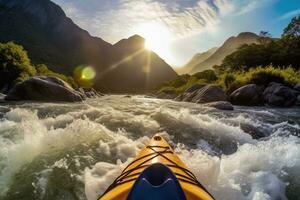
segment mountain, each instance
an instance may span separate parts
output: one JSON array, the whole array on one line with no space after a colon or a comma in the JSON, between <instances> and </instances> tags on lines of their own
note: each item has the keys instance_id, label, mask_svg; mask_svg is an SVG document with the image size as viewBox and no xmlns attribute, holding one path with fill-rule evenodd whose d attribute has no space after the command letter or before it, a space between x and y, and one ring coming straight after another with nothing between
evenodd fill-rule
<instances>
[{"instance_id":1,"label":"mountain","mask_svg":"<svg viewBox=\"0 0 300 200\"><path fill-rule=\"evenodd\" d=\"M115 61L111 66L104 74L102 79L106 84L111 86L109 89L114 92L120 92L124 91L129 92L135 92L138 88L140 92L145 89L148 90L167 80L173 80L177 75L175 71L163 60L155 53L144 48L145 39L137 35L135 35L127 39L124 39L120 41L113 45L113 52L114 50L113 60ZM113 87L116 82L118 85L117 87Z\"/></svg>"},{"instance_id":2,"label":"mountain","mask_svg":"<svg viewBox=\"0 0 300 200\"><path fill-rule=\"evenodd\" d=\"M218 47L215 47L210 49L205 52L196 54L184 67L178 68L176 70L177 73L180 74L184 74L189 72L197 65L201 63L207 59L212 55L218 50Z\"/></svg>"},{"instance_id":3,"label":"mountain","mask_svg":"<svg viewBox=\"0 0 300 200\"><path fill-rule=\"evenodd\" d=\"M109 92L143 92L177 76L176 72L166 63L153 52L146 53L153 59L150 63L148 76L138 76L145 73L144 66L148 63L148 58L144 50L144 39L138 36L134 36L128 39L121 40L118 44L113 45L105 41L100 38L91 36L88 32L82 29L71 20L58 5L48 0L0 0L0 38L0 42L5 42L12 41L23 46L27 51L33 63L38 64L42 63L47 65L52 70L69 75L72 75L75 68L81 65L90 65L94 67L97 73L94 86L97 89L105 89ZM135 55L133 59L129 60L122 60L138 50L142 51ZM154 63L160 65L154 67Z\"/></svg>"},{"instance_id":4,"label":"mountain","mask_svg":"<svg viewBox=\"0 0 300 200\"><path fill-rule=\"evenodd\" d=\"M236 51L237 48L244 44L246 44L257 43L258 41L259 36L254 33L248 32L243 32L238 35L238 36L234 37L236 36L231 37L224 42L222 46L217 49L213 54L203 61L198 61L199 64L197 64L187 73L193 74L197 72L207 70L205 69L210 69L215 65L220 65L225 57ZM188 64L184 66L185 67L189 66L188 65Z\"/></svg>"}]
</instances>

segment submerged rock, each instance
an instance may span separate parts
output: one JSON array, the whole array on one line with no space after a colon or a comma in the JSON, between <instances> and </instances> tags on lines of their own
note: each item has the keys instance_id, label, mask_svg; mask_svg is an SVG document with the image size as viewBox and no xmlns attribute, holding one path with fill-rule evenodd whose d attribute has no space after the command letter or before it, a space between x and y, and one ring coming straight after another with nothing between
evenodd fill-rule
<instances>
[{"instance_id":1,"label":"submerged rock","mask_svg":"<svg viewBox=\"0 0 300 200\"><path fill-rule=\"evenodd\" d=\"M234 110L234 108L232 104L230 102L226 101L216 101L218 102L214 102L203 104L206 106L211 107L222 110Z\"/></svg>"},{"instance_id":2,"label":"submerged rock","mask_svg":"<svg viewBox=\"0 0 300 200\"><path fill-rule=\"evenodd\" d=\"M263 132L258 128L254 126L249 124L241 123L240 126L241 129L248 134L252 136L253 139L259 139L267 136L266 135L264 132Z\"/></svg>"},{"instance_id":3,"label":"submerged rock","mask_svg":"<svg viewBox=\"0 0 300 200\"><path fill-rule=\"evenodd\" d=\"M262 98L263 91L262 87L260 87L255 84L250 84L239 88L230 94L230 102L236 105L254 106L263 104L263 96Z\"/></svg>"},{"instance_id":4,"label":"submerged rock","mask_svg":"<svg viewBox=\"0 0 300 200\"><path fill-rule=\"evenodd\" d=\"M71 87L69 84L58 78L54 77L40 76L36 76L14 86L9 92L5 98L5 100L10 101L21 101L25 100L42 101L64 101L71 102L82 101L83 99L82 95Z\"/></svg>"},{"instance_id":5,"label":"submerged rock","mask_svg":"<svg viewBox=\"0 0 300 200\"><path fill-rule=\"evenodd\" d=\"M294 90L279 83L271 82L265 90L263 94L264 99L266 104L270 106L283 107L289 107L294 105L297 99L297 92Z\"/></svg>"}]
</instances>

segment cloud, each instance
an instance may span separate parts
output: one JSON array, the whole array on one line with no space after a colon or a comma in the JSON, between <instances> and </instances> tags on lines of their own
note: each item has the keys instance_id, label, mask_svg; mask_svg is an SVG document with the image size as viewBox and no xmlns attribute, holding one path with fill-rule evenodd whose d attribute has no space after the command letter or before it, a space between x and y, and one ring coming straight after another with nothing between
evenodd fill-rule
<instances>
[{"instance_id":1,"label":"cloud","mask_svg":"<svg viewBox=\"0 0 300 200\"><path fill-rule=\"evenodd\" d=\"M62 6L66 13L70 17L83 28L87 30L93 35L99 36L111 42L115 42L123 37L126 37L133 33L136 26L144 23L155 22L163 24L173 33L179 37L203 31L214 26L220 22L220 17L232 12L234 7L231 0L146 0L89 0L88 2L83 0L53 0L57 3Z\"/></svg>"},{"instance_id":2,"label":"cloud","mask_svg":"<svg viewBox=\"0 0 300 200\"><path fill-rule=\"evenodd\" d=\"M300 9L296 9L298 10L295 10L288 12L284 14L280 17L279 16L279 20L283 20L291 18L296 16L300 14Z\"/></svg>"}]
</instances>

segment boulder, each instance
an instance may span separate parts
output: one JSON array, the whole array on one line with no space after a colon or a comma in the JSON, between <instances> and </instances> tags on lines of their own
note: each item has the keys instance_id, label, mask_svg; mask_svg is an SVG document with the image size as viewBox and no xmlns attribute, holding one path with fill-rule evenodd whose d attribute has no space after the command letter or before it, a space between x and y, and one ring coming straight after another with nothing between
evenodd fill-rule
<instances>
[{"instance_id":1,"label":"boulder","mask_svg":"<svg viewBox=\"0 0 300 200\"><path fill-rule=\"evenodd\" d=\"M180 101L190 102L199 103L206 103L220 101L227 101L227 97L223 90L220 88L214 85L202 84L204 85L199 84L195 84L190 88L186 90L188 92L185 92L182 94L176 97L175 100ZM200 89L195 89L195 88L199 88Z\"/></svg>"},{"instance_id":2,"label":"boulder","mask_svg":"<svg viewBox=\"0 0 300 200\"><path fill-rule=\"evenodd\" d=\"M185 93L181 94L174 98L175 101L182 101L184 97L184 94Z\"/></svg>"},{"instance_id":3,"label":"boulder","mask_svg":"<svg viewBox=\"0 0 300 200\"><path fill-rule=\"evenodd\" d=\"M258 128L254 126L249 124L241 123L240 126L241 129L248 134L252 136L253 139L260 139L265 137L268 135L264 135L266 134Z\"/></svg>"},{"instance_id":4,"label":"boulder","mask_svg":"<svg viewBox=\"0 0 300 200\"><path fill-rule=\"evenodd\" d=\"M263 93L263 97L266 104L270 106L281 107L289 107L294 105L297 99L297 92L294 90L279 83L271 82L268 86L264 91Z\"/></svg>"},{"instance_id":5,"label":"boulder","mask_svg":"<svg viewBox=\"0 0 300 200\"><path fill-rule=\"evenodd\" d=\"M92 98L104 96L104 94L98 92L93 88L78 88L78 90L84 97L88 98Z\"/></svg>"},{"instance_id":6,"label":"boulder","mask_svg":"<svg viewBox=\"0 0 300 200\"><path fill-rule=\"evenodd\" d=\"M300 106L300 95L298 95L297 98L295 105L298 106Z\"/></svg>"},{"instance_id":7,"label":"boulder","mask_svg":"<svg viewBox=\"0 0 300 200\"><path fill-rule=\"evenodd\" d=\"M221 88L214 85L207 85L193 92L190 98L191 98L191 102L198 103L206 103L218 101L227 101L227 96Z\"/></svg>"},{"instance_id":8,"label":"boulder","mask_svg":"<svg viewBox=\"0 0 300 200\"><path fill-rule=\"evenodd\" d=\"M176 97L174 100L179 101L181 101L190 102L195 95L196 95L196 91L197 91L202 88L206 86L208 84L201 84L197 83L193 85L192 86L185 90L185 92Z\"/></svg>"},{"instance_id":9,"label":"boulder","mask_svg":"<svg viewBox=\"0 0 300 200\"><path fill-rule=\"evenodd\" d=\"M176 94L168 94L161 92L162 93L158 93L156 96L157 98L162 99L174 99L176 96Z\"/></svg>"},{"instance_id":10,"label":"boulder","mask_svg":"<svg viewBox=\"0 0 300 200\"><path fill-rule=\"evenodd\" d=\"M234 110L233 106L230 102L226 101L216 101L218 102L214 102L203 104L206 106L211 107L222 110Z\"/></svg>"},{"instance_id":11,"label":"boulder","mask_svg":"<svg viewBox=\"0 0 300 200\"><path fill-rule=\"evenodd\" d=\"M241 105L250 106L254 106L263 104L263 95L262 97L263 92L263 88L258 86L255 84L250 84L239 88L233 92L231 94L229 98L230 98L230 102L235 105Z\"/></svg>"},{"instance_id":12,"label":"boulder","mask_svg":"<svg viewBox=\"0 0 300 200\"><path fill-rule=\"evenodd\" d=\"M202 88L208 84L201 84L197 83L193 85L187 89L186 89L184 93L191 93Z\"/></svg>"},{"instance_id":13,"label":"boulder","mask_svg":"<svg viewBox=\"0 0 300 200\"><path fill-rule=\"evenodd\" d=\"M39 76L35 76L21 83L15 85L9 92L5 98L5 100L10 101L21 101L26 100L51 102L52 101L64 101L71 102L82 101L83 99L80 93L75 90L67 83L60 79L55 77Z\"/></svg>"},{"instance_id":14,"label":"boulder","mask_svg":"<svg viewBox=\"0 0 300 200\"><path fill-rule=\"evenodd\" d=\"M5 98L7 96L1 93L0 94L0 103L5 102Z\"/></svg>"},{"instance_id":15,"label":"boulder","mask_svg":"<svg viewBox=\"0 0 300 200\"><path fill-rule=\"evenodd\" d=\"M300 93L300 83L299 83L294 86L294 90L299 91Z\"/></svg>"}]
</instances>

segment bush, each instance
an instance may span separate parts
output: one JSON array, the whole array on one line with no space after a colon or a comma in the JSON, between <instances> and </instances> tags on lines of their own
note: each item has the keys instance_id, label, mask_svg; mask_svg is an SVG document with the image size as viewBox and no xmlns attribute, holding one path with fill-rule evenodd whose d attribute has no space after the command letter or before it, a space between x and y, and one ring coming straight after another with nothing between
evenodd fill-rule
<instances>
[{"instance_id":1,"label":"bush","mask_svg":"<svg viewBox=\"0 0 300 200\"><path fill-rule=\"evenodd\" d=\"M176 94L176 91L174 87L165 87L161 88L158 92L159 94L163 93L164 94Z\"/></svg>"},{"instance_id":2,"label":"bush","mask_svg":"<svg viewBox=\"0 0 300 200\"><path fill-rule=\"evenodd\" d=\"M4 44L0 43L0 90L4 87L7 88L4 90L10 89L15 83L22 82L28 79L33 76L38 75L51 76L59 78L67 82L73 87L77 87L76 83L72 77L68 77L62 74L57 73L49 70L47 66L42 64L41 65L33 66L31 63L27 53L22 46L12 43L14 42L10 42Z\"/></svg>"},{"instance_id":3,"label":"bush","mask_svg":"<svg viewBox=\"0 0 300 200\"><path fill-rule=\"evenodd\" d=\"M28 56L26 51L24 50L22 46L17 45L11 42L4 44L0 43L0 89L6 85L10 87L17 82L22 81L23 81L36 74L36 71L34 67L30 64L30 60Z\"/></svg>"},{"instance_id":4,"label":"bush","mask_svg":"<svg viewBox=\"0 0 300 200\"><path fill-rule=\"evenodd\" d=\"M218 78L214 70L204 70L206 71L199 72L193 75L195 77L198 79L206 80L206 82L213 82L217 80Z\"/></svg>"},{"instance_id":5,"label":"bush","mask_svg":"<svg viewBox=\"0 0 300 200\"><path fill-rule=\"evenodd\" d=\"M285 68L285 69L273 67L271 64L270 66L266 67L260 67L252 68L247 72L226 73L220 76L219 80L218 81L218 85L225 89L226 92L229 93L233 92L236 89L244 85L250 84L254 84L261 85L266 87L269 83L274 82L282 83L291 87L295 85L300 82L300 70L295 70L294 68L290 67Z\"/></svg>"},{"instance_id":6,"label":"bush","mask_svg":"<svg viewBox=\"0 0 300 200\"><path fill-rule=\"evenodd\" d=\"M62 74L54 72L50 70L49 70L47 66L43 64L41 64L36 66L36 71L37 71L36 75L51 76L59 78L70 84L73 88L77 88L78 86L77 84L72 77L66 76Z\"/></svg>"}]
</instances>

